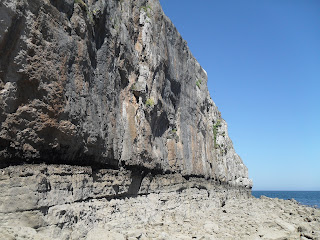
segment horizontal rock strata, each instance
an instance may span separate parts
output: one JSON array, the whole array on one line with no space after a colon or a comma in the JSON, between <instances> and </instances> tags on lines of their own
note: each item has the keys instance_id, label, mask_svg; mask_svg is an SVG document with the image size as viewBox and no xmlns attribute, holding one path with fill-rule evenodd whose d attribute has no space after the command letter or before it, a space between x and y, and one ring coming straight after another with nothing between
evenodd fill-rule
<instances>
[{"instance_id":1,"label":"horizontal rock strata","mask_svg":"<svg viewBox=\"0 0 320 240\"><path fill-rule=\"evenodd\" d=\"M114 240L150 240L190 240L194 239L200 240L224 239L229 240L286 239L295 240L320 239L320 210L300 205L293 201L265 198L257 199L253 198L247 199L228 199L222 207L215 200L205 189L187 188L178 193L174 192L164 192L157 194L152 193L134 198L114 199L109 201L105 199L93 199L85 202L69 203L51 207L42 221L47 223L35 228L30 227L26 222L12 225L0 224L0 238L13 239L47 240L52 239L76 239L99 240L103 239ZM32 219L28 217L23 220Z\"/></svg>"},{"instance_id":2,"label":"horizontal rock strata","mask_svg":"<svg viewBox=\"0 0 320 240\"><path fill-rule=\"evenodd\" d=\"M232 187L228 185L224 186L219 183L195 177L186 178L179 174L170 174L164 175L148 172L141 172L133 170L93 169L90 167L85 167L62 165L25 165L8 167L0 170L0 187L1 191L0 202L0 226L12 226L16 225L35 228L45 227L52 223L48 221L50 213L55 207L67 204L74 204L80 202L87 202L94 199L112 199L116 198L121 199L155 193L165 193L178 194L188 189L202 189L206 196L211 199L217 205L223 205L226 200L232 198L241 198L250 196L250 191L236 186Z\"/></svg>"}]
</instances>

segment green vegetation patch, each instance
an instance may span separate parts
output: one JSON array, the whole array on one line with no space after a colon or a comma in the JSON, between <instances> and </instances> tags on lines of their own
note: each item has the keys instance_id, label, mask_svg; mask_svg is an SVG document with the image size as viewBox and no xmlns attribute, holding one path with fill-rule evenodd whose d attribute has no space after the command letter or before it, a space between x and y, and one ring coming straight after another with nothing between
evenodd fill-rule
<instances>
[{"instance_id":1,"label":"green vegetation patch","mask_svg":"<svg viewBox=\"0 0 320 240\"><path fill-rule=\"evenodd\" d=\"M145 5L147 6L141 6L139 10L141 11L142 10L145 12L148 18L151 18L151 16L150 12L152 12L152 7L151 9L150 5Z\"/></svg>"},{"instance_id":2,"label":"green vegetation patch","mask_svg":"<svg viewBox=\"0 0 320 240\"><path fill-rule=\"evenodd\" d=\"M213 124L213 128L214 142L214 146L215 150L217 148L219 148L219 146L216 141L217 141L217 136L219 127L220 127L222 126L221 121L219 118L216 123Z\"/></svg>"},{"instance_id":3,"label":"green vegetation patch","mask_svg":"<svg viewBox=\"0 0 320 240\"><path fill-rule=\"evenodd\" d=\"M199 79L196 81L196 85L200 90L200 87L202 83L201 79Z\"/></svg>"},{"instance_id":4,"label":"green vegetation patch","mask_svg":"<svg viewBox=\"0 0 320 240\"><path fill-rule=\"evenodd\" d=\"M148 99L147 99L146 103L145 103L147 107L151 107L154 106L154 100L150 98Z\"/></svg>"}]
</instances>

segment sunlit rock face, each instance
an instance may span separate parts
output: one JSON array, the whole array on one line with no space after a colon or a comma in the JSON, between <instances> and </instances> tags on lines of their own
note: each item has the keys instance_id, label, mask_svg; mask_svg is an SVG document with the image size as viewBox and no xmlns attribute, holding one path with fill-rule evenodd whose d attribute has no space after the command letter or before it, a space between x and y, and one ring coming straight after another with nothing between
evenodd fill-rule
<instances>
[{"instance_id":1,"label":"sunlit rock face","mask_svg":"<svg viewBox=\"0 0 320 240\"><path fill-rule=\"evenodd\" d=\"M207 75L188 49L187 45L169 19L164 15L158 0L104 0L1 0L0 5L0 190L0 233L4 236L31 236L42 231L47 238L70 239L81 239L100 222L113 214L106 207L111 199L123 199L135 197L162 198L190 201L206 199L215 206L224 206L226 200L233 198L246 198L250 197L252 182L248 178L247 168L235 151L228 135L227 125L210 96L207 87Z\"/></svg>"},{"instance_id":2,"label":"sunlit rock face","mask_svg":"<svg viewBox=\"0 0 320 240\"><path fill-rule=\"evenodd\" d=\"M207 87L207 75L188 49L186 41L182 39L172 22L164 15L158 0L116 1L28 0L19 1L5 0L0 2L0 50L1 54L0 63L0 148L1 166L25 163L36 163L82 165L98 165L105 168L118 169L122 167L157 171L163 173L179 173L185 176L198 176L235 186L251 188L247 170L239 156L235 152L228 134L226 124L210 97Z\"/></svg>"},{"instance_id":3,"label":"sunlit rock face","mask_svg":"<svg viewBox=\"0 0 320 240\"><path fill-rule=\"evenodd\" d=\"M203 190L220 205L228 198L250 196L252 182L248 178L247 168L235 151L228 135L227 125L210 96L207 87L207 75L188 49L187 45L169 19L164 15L158 0L110 0L106 1L58 0L1 0L0 5L0 189L0 221L2 225L19 224L26 227L39 228L53 225L59 227L52 219L57 217L50 209L67 204L73 204L94 199L109 199L161 193L179 193L189 188Z\"/></svg>"}]
</instances>

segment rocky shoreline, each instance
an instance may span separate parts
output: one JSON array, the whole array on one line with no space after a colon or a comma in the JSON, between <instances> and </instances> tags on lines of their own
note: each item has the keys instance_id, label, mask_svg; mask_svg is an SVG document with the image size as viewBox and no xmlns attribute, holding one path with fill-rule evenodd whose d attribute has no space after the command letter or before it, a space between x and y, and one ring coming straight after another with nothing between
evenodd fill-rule
<instances>
[{"instance_id":1,"label":"rocky shoreline","mask_svg":"<svg viewBox=\"0 0 320 240\"><path fill-rule=\"evenodd\" d=\"M235 186L225 183L193 176L183 176L177 173L173 174L163 174L156 172L139 171L135 169L99 169L88 166L55 165L39 164L26 164L22 165L5 167L0 170L0 239L61 239L65 240L78 239L112 239L116 240L127 239L209 239L320 239L320 209L304 206L293 200L283 200L264 197L258 199L251 196L251 189Z\"/></svg>"},{"instance_id":2,"label":"rocky shoreline","mask_svg":"<svg viewBox=\"0 0 320 240\"><path fill-rule=\"evenodd\" d=\"M253 197L240 199L236 198L229 199L221 204L216 197L211 195L205 189L189 188L180 192L154 193L146 195L128 198L107 200L108 199L97 199L55 206L49 209L45 219L52 224L45 227L33 228L15 224L0 227L0 239L112 239L116 240L127 239L167 239L273 239L320 239L320 209L304 206L293 200L283 200L264 197L258 199ZM37 219L28 219L32 221Z\"/></svg>"},{"instance_id":3,"label":"rocky shoreline","mask_svg":"<svg viewBox=\"0 0 320 240\"><path fill-rule=\"evenodd\" d=\"M0 209L0 239L156 239L319 239L319 210L299 205L295 202L269 199L256 199L251 196L252 182L248 175L248 170L234 148L228 133L227 124L210 96L207 86L207 73L200 65L190 51L187 44L168 17L164 15L159 0L109 1L73 0L2 0L0 4Z\"/></svg>"}]
</instances>

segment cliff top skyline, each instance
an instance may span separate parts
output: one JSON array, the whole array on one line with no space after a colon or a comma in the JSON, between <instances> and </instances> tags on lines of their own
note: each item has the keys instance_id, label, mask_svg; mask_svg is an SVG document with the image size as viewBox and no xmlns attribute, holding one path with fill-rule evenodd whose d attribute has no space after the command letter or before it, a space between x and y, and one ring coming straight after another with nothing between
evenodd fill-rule
<instances>
[{"instance_id":1,"label":"cliff top skyline","mask_svg":"<svg viewBox=\"0 0 320 240\"><path fill-rule=\"evenodd\" d=\"M182 36L186 40L191 51L208 74L208 88L213 99L222 113L222 117L228 122L230 136L238 153L249 169L249 175L253 180L253 190L320 190L320 158L319 147L320 143L319 108L320 99L318 91L320 87L319 79L320 73L320 32L317 24L320 20L320 3L316 1L241 1L204 1L198 4L189 0L182 2L161 0L161 4L165 13L173 22Z\"/></svg>"}]
</instances>

